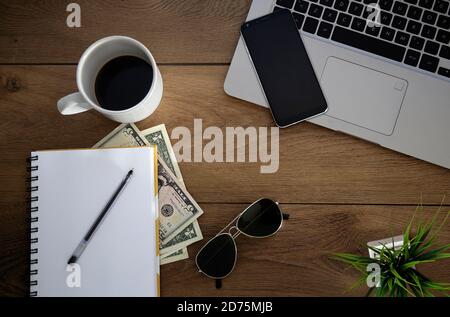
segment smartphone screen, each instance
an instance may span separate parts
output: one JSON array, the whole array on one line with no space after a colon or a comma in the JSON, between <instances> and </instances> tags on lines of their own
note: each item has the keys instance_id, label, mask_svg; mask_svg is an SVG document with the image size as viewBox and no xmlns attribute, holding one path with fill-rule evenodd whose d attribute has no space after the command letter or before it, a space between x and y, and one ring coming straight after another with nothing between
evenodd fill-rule
<instances>
[{"instance_id":1,"label":"smartphone screen","mask_svg":"<svg viewBox=\"0 0 450 317\"><path fill-rule=\"evenodd\" d=\"M291 13L287 10L282 10L245 23L241 26L241 32L272 113L274 120L278 126L285 127L314 116L323 113L327 110L327 104Z\"/></svg>"}]
</instances>

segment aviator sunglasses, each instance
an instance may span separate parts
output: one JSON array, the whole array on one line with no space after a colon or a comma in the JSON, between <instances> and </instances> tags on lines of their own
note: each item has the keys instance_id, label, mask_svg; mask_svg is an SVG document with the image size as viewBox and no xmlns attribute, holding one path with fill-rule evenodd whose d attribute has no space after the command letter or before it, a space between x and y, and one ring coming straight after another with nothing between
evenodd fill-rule
<instances>
[{"instance_id":1,"label":"aviator sunglasses","mask_svg":"<svg viewBox=\"0 0 450 317\"><path fill-rule=\"evenodd\" d=\"M264 238L274 235L281 227L284 219L288 219L290 215L282 213L277 202L267 198L261 198L250 205L243 211L215 236L210 240L201 248L196 257L196 264L200 272L210 278L215 279L217 288L221 287L221 280L230 274L233 270L235 266L237 257L237 249L235 240L241 233L249 237L256 238Z\"/></svg>"}]
</instances>

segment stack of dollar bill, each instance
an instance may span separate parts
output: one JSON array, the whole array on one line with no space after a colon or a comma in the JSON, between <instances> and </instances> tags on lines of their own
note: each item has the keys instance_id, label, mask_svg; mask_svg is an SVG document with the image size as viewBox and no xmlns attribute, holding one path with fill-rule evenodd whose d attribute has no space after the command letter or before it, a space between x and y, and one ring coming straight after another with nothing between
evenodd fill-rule
<instances>
[{"instance_id":1,"label":"stack of dollar bill","mask_svg":"<svg viewBox=\"0 0 450 317\"><path fill-rule=\"evenodd\" d=\"M174 262L188 258L187 246L202 239L203 237L197 219L204 212L192 197L186 190L181 173L164 124L160 125L141 131L133 124L122 124L93 146L95 148L122 147L127 147L151 145L157 145L158 159L158 187L160 222L160 247L161 265Z\"/></svg>"}]
</instances>

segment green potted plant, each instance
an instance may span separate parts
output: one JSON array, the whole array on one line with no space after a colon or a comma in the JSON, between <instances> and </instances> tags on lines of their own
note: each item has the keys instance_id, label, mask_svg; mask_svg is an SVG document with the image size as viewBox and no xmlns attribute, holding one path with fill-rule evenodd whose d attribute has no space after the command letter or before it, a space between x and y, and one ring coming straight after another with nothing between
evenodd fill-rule
<instances>
[{"instance_id":1,"label":"green potted plant","mask_svg":"<svg viewBox=\"0 0 450 317\"><path fill-rule=\"evenodd\" d=\"M441 207L429 221L420 221L413 227L413 222L417 211L424 208L419 205L403 235L387 239L369 242L368 247L370 256L363 256L346 253L334 253L332 258L347 264L361 272L361 277L351 288L367 283L368 289L367 296L374 294L378 296L433 296L438 293L450 296L450 283L439 283L431 280L420 272L416 267L422 264L434 262L441 259L450 258L450 253L445 252L450 248L450 244L435 246L435 238L446 222L450 214L450 210L439 225L435 224L441 209Z\"/></svg>"}]
</instances>

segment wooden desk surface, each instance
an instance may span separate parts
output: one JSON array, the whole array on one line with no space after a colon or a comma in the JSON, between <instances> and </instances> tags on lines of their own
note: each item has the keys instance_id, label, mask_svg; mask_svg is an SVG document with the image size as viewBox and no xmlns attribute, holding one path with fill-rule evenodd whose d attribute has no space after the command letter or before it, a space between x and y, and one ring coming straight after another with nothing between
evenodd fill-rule
<instances>
[{"instance_id":1,"label":"wooden desk surface","mask_svg":"<svg viewBox=\"0 0 450 317\"><path fill-rule=\"evenodd\" d=\"M98 38L115 34L128 35L141 41L150 48L161 68L165 87L162 103L154 115L136 125L142 129L165 122L169 132L176 126L185 126L192 129L194 118L203 118L203 127L272 126L272 118L267 110L227 96L223 90L223 83L238 37L238 30L248 11L251 0L127 1L76 1L81 7L81 28L67 28L66 23L66 1L0 1L0 151L0 295L25 295L28 289L26 260L28 256L26 211L25 159L31 150L38 149L90 147L117 125L93 111L65 118L57 112L56 101L61 97L76 90L75 77L76 62L86 47ZM271 295L321 296L360 295L365 293L364 287L344 294L357 278L357 274L328 258L328 252L367 252L363 246L365 242L402 233L422 195L427 214L432 213L450 187L450 171L445 169L309 123L304 123L280 131L280 168L276 174L259 174L260 163L180 163L186 186L206 212L199 221L206 240L215 234L248 204L260 197L273 197L291 216L279 234L269 239L238 238L238 263L234 273L224 281L223 289L215 290L213 282L197 273L193 259L202 242L189 247L190 259L161 267L162 296ZM438 280L450 282L450 260L421 267L421 271ZM448 243L450 239L450 226L446 225L439 241Z\"/></svg>"}]
</instances>

